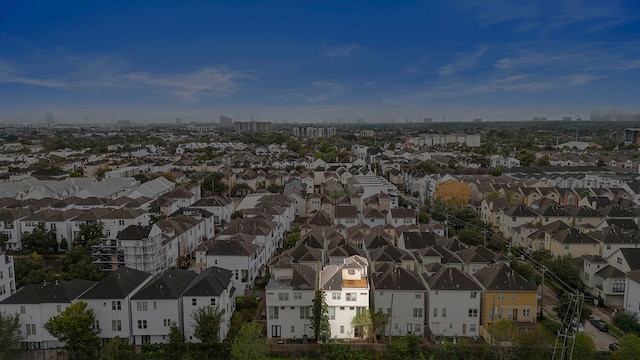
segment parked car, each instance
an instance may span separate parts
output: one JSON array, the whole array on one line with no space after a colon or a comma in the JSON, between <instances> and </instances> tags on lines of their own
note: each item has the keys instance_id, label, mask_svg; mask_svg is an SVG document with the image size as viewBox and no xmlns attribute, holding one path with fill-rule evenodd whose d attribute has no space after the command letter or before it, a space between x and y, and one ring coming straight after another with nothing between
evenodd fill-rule
<instances>
[{"instance_id":1,"label":"parked car","mask_svg":"<svg viewBox=\"0 0 640 360\"><path fill-rule=\"evenodd\" d=\"M621 346L617 343L612 343L609 345L609 349L612 351L615 351L621 349Z\"/></svg>"},{"instance_id":2,"label":"parked car","mask_svg":"<svg viewBox=\"0 0 640 360\"><path fill-rule=\"evenodd\" d=\"M608 325L604 322L601 320L596 319L592 319L590 322L594 327L601 331L606 332L608 331Z\"/></svg>"}]
</instances>

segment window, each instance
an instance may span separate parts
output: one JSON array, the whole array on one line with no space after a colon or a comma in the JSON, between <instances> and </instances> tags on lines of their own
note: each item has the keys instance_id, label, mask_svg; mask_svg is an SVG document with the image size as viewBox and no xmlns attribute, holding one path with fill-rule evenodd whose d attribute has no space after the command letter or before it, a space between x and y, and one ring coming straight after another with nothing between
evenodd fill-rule
<instances>
[{"instance_id":1,"label":"window","mask_svg":"<svg viewBox=\"0 0 640 360\"><path fill-rule=\"evenodd\" d=\"M137 310L140 311L147 311L147 302L145 301L138 301L137 304Z\"/></svg>"},{"instance_id":2,"label":"window","mask_svg":"<svg viewBox=\"0 0 640 360\"><path fill-rule=\"evenodd\" d=\"M422 297L422 293L418 292L416 292L415 295L415 299L421 299Z\"/></svg>"},{"instance_id":3,"label":"window","mask_svg":"<svg viewBox=\"0 0 640 360\"><path fill-rule=\"evenodd\" d=\"M118 222L120 226L124 226L125 224L125 220L121 220L123 219L119 220L118 221Z\"/></svg>"},{"instance_id":4,"label":"window","mask_svg":"<svg viewBox=\"0 0 640 360\"><path fill-rule=\"evenodd\" d=\"M421 308L413 308L413 317L416 318L422 318L423 316L423 309Z\"/></svg>"},{"instance_id":5,"label":"window","mask_svg":"<svg viewBox=\"0 0 640 360\"><path fill-rule=\"evenodd\" d=\"M61 313L62 311L62 306L60 305L56 305L56 307L57 313Z\"/></svg>"},{"instance_id":6,"label":"window","mask_svg":"<svg viewBox=\"0 0 640 360\"><path fill-rule=\"evenodd\" d=\"M116 332L117 331L121 331L122 329L122 325L121 320L112 320L112 331Z\"/></svg>"},{"instance_id":7,"label":"window","mask_svg":"<svg viewBox=\"0 0 640 360\"><path fill-rule=\"evenodd\" d=\"M147 320L138 320L138 329L147 329Z\"/></svg>"},{"instance_id":8,"label":"window","mask_svg":"<svg viewBox=\"0 0 640 360\"><path fill-rule=\"evenodd\" d=\"M294 292L294 300L301 300L302 298L302 293L298 292Z\"/></svg>"},{"instance_id":9,"label":"window","mask_svg":"<svg viewBox=\"0 0 640 360\"><path fill-rule=\"evenodd\" d=\"M622 259L619 257L617 257L617 260L616 260L618 264L622 264Z\"/></svg>"},{"instance_id":10,"label":"window","mask_svg":"<svg viewBox=\"0 0 640 360\"><path fill-rule=\"evenodd\" d=\"M504 293L503 295L502 293L498 295L498 299L500 300L504 300Z\"/></svg>"},{"instance_id":11,"label":"window","mask_svg":"<svg viewBox=\"0 0 640 360\"><path fill-rule=\"evenodd\" d=\"M211 306L215 306L216 304L216 300L215 298L211 298L210 300L210 304Z\"/></svg>"},{"instance_id":12,"label":"window","mask_svg":"<svg viewBox=\"0 0 640 360\"><path fill-rule=\"evenodd\" d=\"M24 306L20 306L20 312L21 314L25 314L26 312L26 307Z\"/></svg>"},{"instance_id":13,"label":"window","mask_svg":"<svg viewBox=\"0 0 640 360\"><path fill-rule=\"evenodd\" d=\"M340 327L340 333L343 334L344 334L345 327L342 325Z\"/></svg>"},{"instance_id":14,"label":"window","mask_svg":"<svg viewBox=\"0 0 640 360\"><path fill-rule=\"evenodd\" d=\"M291 333L295 333L295 326L291 326Z\"/></svg>"},{"instance_id":15,"label":"window","mask_svg":"<svg viewBox=\"0 0 640 360\"><path fill-rule=\"evenodd\" d=\"M357 293L346 293L346 301L356 301L357 299Z\"/></svg>"},{"instance_id":16,"label":"window","mask_svg":"<svg viewBox=\"0 0 640 360\"><path fill-rule=\"evenodd\" d=\"M530 309L523 309L522 311L522 315L525 317L529 317L530 315Z\"/></svg>"},{"instance_id":17,"label":"window","mask_svg":"<svg viewBox=\"0 0 640 360\"><path fill-rule=\"evenodd\" d=\"M477 291L472 291L471 294L471 298L473 299L477 297Z\"/></svg>"},{"instance_id":18,"label":"window","mask_svg":"<svg viewBox=\"0 0 640 360\"><path fill-rule=\"evenodd\" d=\"M99 320L95 320L95 321L92 327L95 330L100 330L100 327Z\"/></svg>"},{"instance_id":19,"label":"window","mask_svg":"<svg viewBox=\"0 0 640 360\"><path fill-rule=\"evenodd\" d=\"M516 294L512 294L512 300L515 300L516 298Z\"/></svg>"},{"instance_id":20,"label":"window","mask_svg":"<svg viewBox=\"0 0 640 360\"><path fill-rule=\"evenodd\" d=\"M433 317L437 317L438 315L438 309L434 307L433 310Z\"/></svg>"},{"instance_id":21,"label":"window","mask_svg":"<svg viewBox=\"0 0 640 360\"><path fill-rule=\"evenodd\" d=\"M269 307L268 313L269 319L271 319L275 320L279 319L279 308L277 307Z\"/></svg>"},{"instance_id":22,"label":"window","mask_svg":"<svg viewBox=\"0 0 640 360\"><path fill-rule=\"evenodd\" d=\"M619 282L617 283L613 283L612 286L612 292L617 293L624 293L625 289L625 283L621 283Z\"/></svg>"},{"instance_id":23,"label":"window","mask_svg":"<svg viewBox=\"0 0 640 360\"><path fill-rule=\"evenodd\" d=\"M477 318L478 316L478 309L474 308L473 309L469 309L468 312L468 316L470 317Z\"/></svg>"},{"instance_id":24,"label":"window","mask_svg":"<svg viewBox=\"0 0 640 360\"><path fill-rule=\"evenodd\" d=\"M476 324L470 324L469 328L470 332L475 332L476 330Z\"/></svg>"},{"instance_id":25,"label":"window","mask_svg":"<svg viewBox=\"0 0 640 360\"><path fill-rule=\"evenodd\" d=\"M337 293L336 292L332 293L332 300L341 300L341 293Z\"/></svg>"},{"instance_id":26,"label":"window","mask_svg":"<svg viewBox=\"0 0 640 360\"><path fill-rule=\"evenodd\" d=\"M609 250L611 249L611 244L606 244L606 249Z\"/></svg>"},{"instance_id":27,"label":"window","mask_svg":"<svg viewBox=\"0 0 640 360\"><path fill-rule=\"evenodd\" d=\"M196 306L197 304L197 300L196 298L192 298L192 306Z\"/></svg>"},{"instance_id":28,"label":"window","mask_svg":"<svg viewBox=\"0 0 640 360\"><path fill-rule=\"evenodd\" d=\"M288 301L289 297L289 294L287 293L280 293L278 294L279 298L279 301Z\"/></svg>"},{"instance_id":29,"label":"window","mask_svg":"<svg viewBox=\"0 0 640 360\"><path fill-rule=\"evenodd\" d=\"M121 310L121 301L117 300L119 301L112 301L112 310Z\"/></svg>"},{"instance_id":30,"label":"window","mask_svg":"<svg viewBox=\"0 0 640 360\"><path fill-rule=\"evenodd\" d=\"M447 310L446 308L442 308L442 317L446 317L446 310Z\"/></svg>"},{"instance_id":31,"label":"window","mask_svg":"<svg viewBox=\"0 0 640 360\"><path fill-rule=\"evenodd\" d=\"M569 244L564 244L564 248L565 250L569 250Z\"/></svg>"},{"instance_id":32,"label":"window","mask_svg":"<svg viewBox=\"0 0 640 360\"><path fill-rule=\"evenodd\" d=\"M156 310L157 310L157 302L155 301L153 301L153 309Z\"/></svg>"},{"instance_id":33,"label":"window","mask_svg":"<svg viewBox=\"0 0 640 360\"><path fill-rule=\"evenodd\" d=\"M171 325L172 322L171 319L163 319L163 325L166 327L172 326Z\"/></svg>"},{"instance_id":34,"label":"window","mask_svg":"<svg viewBox=\"0 0 640 360\"><path fill-rule=\"evenodd\" d=\"M311 319L310 318L310 307L300 307L300 319L305 320Z\"/></svg>"},{"instance_id":35,"label":"window","mask_svg":"<svg viewBox=\"0 0 640 360\"><path fill-rule=\"evenodd\" d=\"M27 336L32 335L36 335L36 328L35 324L26 324L26 334Z\"/></svg>"}]
</instances>

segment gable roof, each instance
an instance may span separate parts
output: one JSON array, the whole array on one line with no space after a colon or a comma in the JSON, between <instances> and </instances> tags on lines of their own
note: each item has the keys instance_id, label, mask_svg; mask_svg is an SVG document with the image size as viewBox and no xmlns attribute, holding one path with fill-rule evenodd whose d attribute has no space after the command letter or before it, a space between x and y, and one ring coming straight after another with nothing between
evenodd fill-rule
<instances>
[{"instance_id":1,"label":"gable roof","mask_svg":"<svg viewBox=\"0 0 640 360\"><path fill-rule=\"evenodd\" d=\"M149 273L125 267L119 267L117 270L111 273L101 280L92 288L80 297L82 299L124 299L141 284L148 278L151 276Z\"/></svg>"},{"instance_id":2,"label":"gable roof","mask_svg":"<svg viewBox=\"0 0 640 360\"><path fill-rule=\"evenodd\" d=\"M501 264L488 266L480 270L473 275L486 290L497 291L524 291L528 292L537 291L537 286L533 283L528 281L523 277L517 273L504 263L499 263Z\"/></svg>"},{"instance_id":3,"label":"gable roof","mask_svg":"<svg viewBox=\"0 0 640 360\"><path fill-rule=\"evenodd\" d=\"M443 268L429 277L425 277L429 290L482 290L482 288L468 275L456 268Z\"/></svg>"},{"instance_id":4,"label":"gable roof","mask_svg":"<svg viewBox=\"0 0 640 360\"><path fill-rule=\"evenodd\" d=\"M233 274L231 270L224 269L214 266L202 270L186 289L183 294L183 296L199 296L218 297L222 295L225 290L229 288Z\"/></svg>"},{"instance_id":5,"label":"gable roof","mask_svg":"<svg viewBox=\"0 0 640 360\"><path fill-rule=\"evenodd\" d=\"M57 280L53 282L44 282L40 284L31 284L24 287L16 293L3 301L0 304L31 304L54 303L69 303L88 290L96 284L96 281L75 279L71 280Z\"/></svg>"},{"instance_id":6,"label":"gable roof","mask_svg":"<svg viewBox=\"0 0 640 360\"><path fill-rule=\"evenodd\" d=\"M131 298L135 300L142 299L147 299L151 300L156 299L161 300L178 299L193 280L196 278L197 274L193 271L178 269L170 269L160 274L156 275L152 281L146 285Z\"/></svg>"},{"instance_id":7,"label":"gable roof","mask_svg":"<svg viewBox=\"0 0 640 360\"><path fill-rule=\"evenodd\" d=\"M376 273L372 275L372 282L376 290L399 290L420 291L424 291L426 288L419 276L415 271L410 270L400 267L390 266L382 273Z\"/></svg>"}]
</instances>

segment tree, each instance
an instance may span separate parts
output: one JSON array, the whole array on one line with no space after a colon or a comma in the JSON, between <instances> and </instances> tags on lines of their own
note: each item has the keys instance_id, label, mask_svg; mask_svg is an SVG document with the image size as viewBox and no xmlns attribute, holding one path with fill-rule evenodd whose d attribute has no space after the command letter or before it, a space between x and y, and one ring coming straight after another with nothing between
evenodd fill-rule
<instances>
[{"instance_id":1,"label":"tree","mask_svg":"<svg viewBox=\"0 0 640 360\"><path fill-rule=\"evenodd\" d=\"M585 333L580 333L576 335L573 346L573 354L572 359L579 360L590 360L595 358L596 351L596 347L591 336Z\"/></svg>"},{"instance_id":2,"label":"tree","mask_svg":"<svg viewBox=\"0 0 640 360\"><path fill-rule=\"evenodd\" d=\"M637 335L633 334L627 334L621 338L619 342L621 348L613 352L612 357L615 360L634 360L638 358L638 354L640 354L640 339Z\"/></svg>"},{"instance_id":3,"label":"tree","mask_svg":"<svg viewBox=\"0 0 640 360\"><path fill-rule=\"evenodd\" d=\"M370 313L372 322L372 328L374 336L374 342L378 343L377 342L378 336L383 336L387 325L389 321L390 317L389 315L380 311Z\"/></svg>"},{"instance_id":4,"label":"tree","mask_svg":"<svg viewBox=\"0 0 640 360\"><path fill-rule=\"evenodd\" d=\"M546 360L549 356L549 341L541 325L537 325L526 332L517 333L514 343L514 350L515 354L518 359L541 360Z\"/></svg>"},{"instance_id":5,"label":"tree","mask_svg":"<svg viewBox=\"0 0 640 360\"><path fill-rule=\"evenodd\" d=\"M16 287L20 288L26 285L33 284L39 284L45 281L50 281L54 279L54 275L50 268L45 267L43 256L34 252L26 256L16 257L14 265L15 267Z\"/></svg>"},{"instance_id":6,"label":"tree","mask_svg":"<svg viewBox=\"0 0 640 360\"><path fill-rule=\"evenodd\" d=\"M633 333L640 336L640 323L635 313L631 312L618 311L612 318L612 322L616 327L624 332L629 333Z\"/></svg>"},{"instance_id":7,"label":"tree","mask_svg":"<svg viewBox=\"0 0 640 360\"><path fill-rule=\"evenodd\" d=\"M201 186L201 191L203 194L207 192L213 191L213 195L214 194L220 195L226 192L228 188L226 184L222 181L224 177L222 173L214 172L209 173L203 178Z\"/></svg>"},{"instance_id":8,"label":"tree","mask_svg":"<svg viewBox=\"0 0 640 360\"><path fill-rule=\"evenodd\" d=\"M23 249L32 252L36 252L40 254L48 254L58 252L58 244L55 230L51 229L47 230L45 223L41 222L35 227L31 233L26 232L22 234L22 238L21 240Z\"/></svg>"},{"instance_id":9,"label":"tree","mask_svg":"<svg viewBox=\"0 0 640 360\"><path fill-rule=\"evenodd\" d=\"M548 270L563 281L570 286L574 288L579 289L583 286L583 284L580 278L580 271L576 265L573 259L572 255L568 254L563 256L558 256L550 260L542 263L548 268Z\"/></svg>"},{"instance_id":10,"label":"tree","mask_svg":"<svg viewBox=\"0 0 640 360\"><path fill-rule=\"evenodd\" d=\"M3 311L0 314L0 359L4 359L9 358L9 351L12 349L19 348L20 344L24 338L21 331L21 326L18 313L11 315Z\"/></svg>"},{"instance_id":11,"label":"tree","mask_svg":"<svg viewBox=\"0 0 640 360\"><path fill-rule=\"evenodd\" d=\"M565 319L567 314L572 314L575 303L579 298L568 294L563 292L558 298L558 304L554 308L555 313L560 320ZM582 306L582 310L580 314L580 318L579 320L580 324L584 324L591 316L592 312L590 308L586 306ZM570 322L574 320L573 319L566 319ZM576 316L572 316L575 319ZM579 300L583 300L582 298Z\"/></svg>"},{"instance_id":12,"label":"tree","mask_svg":"<svg viewBox=\"0 0 640 360\"><path fill-rule=\"evenodd\" d=\"M536 159L534 154L530 153L526 150L522 150L519 154L517 158L522 166L530 166L535 160Z\"/></svg>"},{"instance_id":13,"label":"tree","mask_svg":"<svg viewBox=\"0 0 640 360\"><path fill-rule=\"evenodd\" d=\"M92 245L96 245L100 239L104 237L104 224L100 221L93 221L91 222L86 222L79 224L79 230L78 234L74 240L74 246L82 246L89 249Z\"/></svg>"},{"instance_id":14,"label":"tree","mask_svg":"<svg viewBox=\"0 0 640 360\"><path fill-rule=\"evenodd\" d=\"M325 293L323 289L318 289L315 293L313 301L311 321L311 325L314 331L315 340L319 342L327 342L331 336L331 332L328 314L328 307L325 296Z\"/></svg>"},{"instance_id":15,"label":"tree","mask_svg":"<svg viewBox=\"0 0 640 360\"><path fill-rule=\"evenodd\" d=\"M248 323L244 323L237 334L233 339L231 347L231 355L234 360L259 360L267 358L268 350L265 340L262 333L262 326L254 321Z\"/></svg>"},{"instance_id":16,"label":"tree","mask_svg":"<svg viewBox=\"0 0 640 360\"><path fill-rule=\"evenodd\" d=\"M218 343L220 340L219 335L221 322L223 321L222 316L224 314L224 310L220 311L217 307L207 306L198 308L193 311L192 316L194 328L194 336L200 340L204 344L210 345Z\"/></svg>"},{"instance_id":17,"label":"tree","mask_svg":"<svg viewBox=\"0 0 640 360\"><path fill-rule=\"evenodd\" d=\"M8 242L9 238L9 236L8 235L4 233L0 233L0 251L5 251L6 249L6 243Z\"/></svg>"},{"instance_id":18,"label":"tree","mask_svg":"<svg viewBox=\"0 0 640 360\"><path fill-rule=\"evenodd\" d=\"M114 337L100 350L99 359L102 360L132 360L136 358L135 350L134 345L127 343L129 342L118 337Z\"/></svg>"},{"instance_id":19,"label":"tree","mask_svg":"<svg viewBox=\"0 0 640 360\"><path fill-rule=\"evenodd\" d=\"M60 341L65 343L64 348L68 351L70 359L94 358L94 352L99 348L99 340L98 336L99 330L93 329L95 321L95 315L93 309L87 309L87 302L80 301L70 305L61 313L49 319L43 326L49 333Z\"/></svg>"},{"instance_id":20,"label":"tree","mask_svg":"<svg viewBox=\"0 0 640 360\"><path fill-rule=\"evenodd\" d=\"M512 346L515 339L515 335L517 334L517 325L513 320L503 319L496 322L492 325L490 330L493 342L496 346L497 355L500 360L510 359L512 354Z\"/></svg>"},{"instance_id":21,"label":"tree","mask_svg":"<svg viewBox=\"0 0 640 360\"><path fill-rule=\"evenodd\" d=\"M545 155L535 161L534 165L542 167L543 166L550 166L550 159L548 155Z\"/></svg>"},{"instance_id":22,"label":"tree","mask_svg":"<svg viewBox=\"0 0 640 360\"><path fill-rule=\"evenodd\" d=\"M351 324L354 329L355 337L362 337L371 340L376 337L373 331L373 325L369 309L364 309L362 312L358 313L351 319Z\"/></svg>"},{"instance_id":23,"label":"tree","mask_svg":"<svg viewBox=\"0 0 640 360\"><path fill-rule=\"evenodd\" d=\"M289 249L290 248L294 247L300 239L301 237L301 231L300 226L296 224L291 232L286 235L285 240L285 248Z\"/></svg>"}]
</instances>

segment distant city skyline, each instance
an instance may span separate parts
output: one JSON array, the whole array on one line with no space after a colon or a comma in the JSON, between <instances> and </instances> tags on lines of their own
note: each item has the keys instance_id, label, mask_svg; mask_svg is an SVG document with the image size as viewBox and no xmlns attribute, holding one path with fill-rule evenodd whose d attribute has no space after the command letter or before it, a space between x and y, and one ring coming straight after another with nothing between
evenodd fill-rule
<instances>
[{"instance_id":1,"label":"distant city skyline","mask_svg":"<svg viewBox=\"0 0 640 360\"><path fill-rule=\"evenodd\" d=\"M362 117L369 123L384 121L419 122L428 117L435 121L487 121L577 118L588 120L593 112L640 114L640 34L637 23L640 5L623 1L569 1L526 3L515 1L454 0L449 2L381 1L258 1L226 2L170 1L50 2L46 1L22 2L12 0L0 3L0 123L46 123L47 112L51 123L115 123L121 119L139 123L218 122L221 114L238 121L307 122L355 122Z\"/></svg>"}]
</instances>

